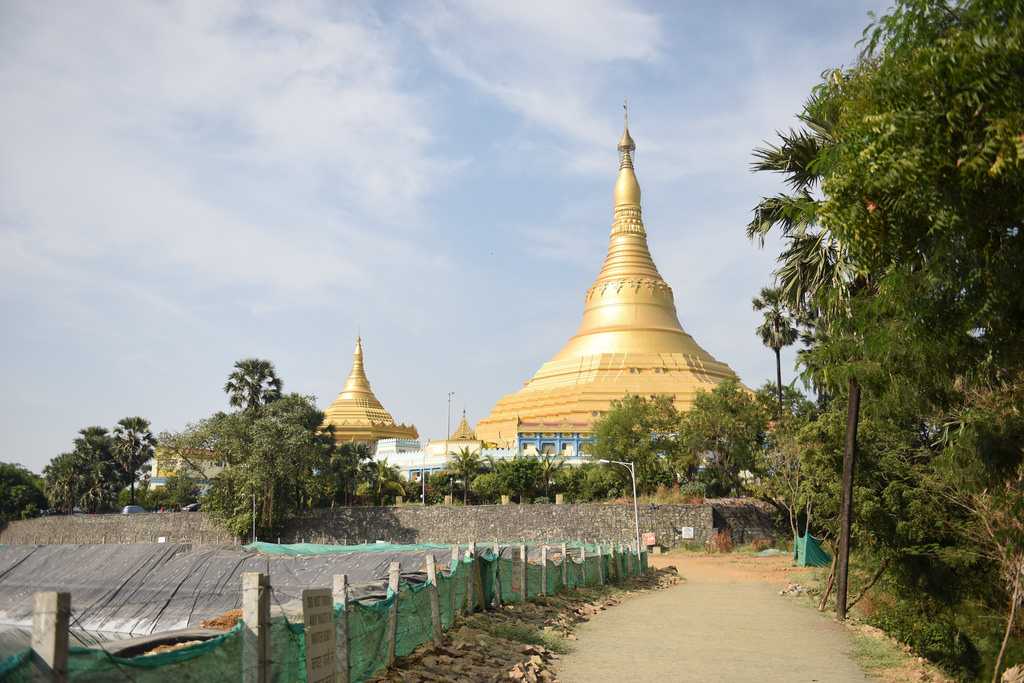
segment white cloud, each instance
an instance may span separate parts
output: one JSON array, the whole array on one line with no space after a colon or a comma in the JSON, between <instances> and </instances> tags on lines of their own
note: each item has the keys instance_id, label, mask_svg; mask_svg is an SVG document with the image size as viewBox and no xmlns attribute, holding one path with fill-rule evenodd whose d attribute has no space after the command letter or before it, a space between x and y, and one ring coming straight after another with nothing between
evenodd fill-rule
<instances>
[{"instance_id":1,"label":"white cloud","mask_svg":"<svg viewBox=\"0 0 1024 683\"><path fill-rule=\"evenodd\" d=\"M595 103L606 99L604 71L616 62L650 62L657 58L662 39L657 17L606 0L504 2L497 0L482 2L453 0L424 6L410 20L420 31L431 52L445 68L529 119L550 128L568 140L604 144L618 134L615 123L607 114L595 115Z\"/></svg>"},{"instance_id":2,"label":"white cloud","mask_svg":"<svg viewBox=\"0 0 1024 683\"><path fill-rule=\"evenodd\" d=\"M415 233L423 197L441 183L453 166L432 154L428 102L402 85L397 40L367 17L334 13L328 5L273 5L254 10L243 5L204 2L188 4L131 3L99 15L96 8L79 2L56 12L33 3L5 7L0 85L6 95L0 119L4 153L0 161L0 230L16 236L24 249L67 260L145 258L157 266L186 267L190 277L217 283L259 284L287 290L364 283L373 263L410 249L401 236ZM10 253L0 263L4 271L20 267Z\"/></svg>"}]
</instances>

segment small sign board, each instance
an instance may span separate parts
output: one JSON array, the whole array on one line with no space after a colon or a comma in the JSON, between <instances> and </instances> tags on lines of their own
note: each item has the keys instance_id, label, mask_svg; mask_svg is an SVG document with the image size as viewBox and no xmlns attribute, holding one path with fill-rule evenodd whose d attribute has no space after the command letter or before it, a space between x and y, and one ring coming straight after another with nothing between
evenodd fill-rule
<instances>
[{"instance_id":1,"label":"small sign board","mask_svg":"<svg viewBox=\"0 0 1024 683\"><path fill-rule=\"evenodd\" d=\"M647 532L642 535L642 541L643 545L648 547L656 545L656 534L653 532Z\"/></svg>"},{"instance_id":2,"label":"small sign board","mask_svg":"<svg viewBox=\"0 0 1024 683\"><path fill-rule=\"evenodd\" d=\"M335 654L335 627L333 621L333 601L331 588L307 589L302 592L302 604L306 651L306 679L308 683L333 683L335 670L334 662Z\"/></svg>"},{"instance_id":3,"label":"small sign board","mask_svg":"<svg viewBox=\"0 0 1024 683\"><path fill-rule=\"evenodd\" d=\"M157 540L158 543L165 543L166 541L166 537L163 536L159 536Z\"/></svg>"},{"instance_id":4,"label":"small sign board","mask_svg":"<svg viewBox=\"0 0 1024 683\"><path fill-rule=\"evenodd\" d=\"M695 539L694 527L681 527L681 539Z\"/></svg>"}]
</instances>

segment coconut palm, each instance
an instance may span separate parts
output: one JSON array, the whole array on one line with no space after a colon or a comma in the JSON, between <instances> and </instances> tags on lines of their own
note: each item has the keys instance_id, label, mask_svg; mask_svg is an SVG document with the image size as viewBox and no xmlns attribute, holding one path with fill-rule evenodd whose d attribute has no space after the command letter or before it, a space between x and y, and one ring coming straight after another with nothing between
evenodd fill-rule
<instances>
[{"instance_id":1,"label":"coconut palm","mask_svg":"<svg viewBox=\"0 0 1024 683\"><path fill-rule=\"evenodd\" d=\"M99 426L91 426L79 431L80 436L74 440L73 463L78 480L76 485L78 505L91 512L98 512L112 504L120 487L121 479L114 465L113 441L107 429Z\"/></svg>"},{"instance_id":2,"label":"coconut palm","mask_svg":"<svg viewBox=\"0 0 1024 683\"><path fill-rule=\"evenodd\" d=\"M781 407L783 399L781 368L781 349L791 345L797 340L798 332L785 306L781 290L777 288L762 288L760 294L752 300L754 310L764 312L763 323L756 328L756 332L761 339L763 344L774 351L776 359L778 402Z\"/></svg>"},{"instance_id":3,"label":"coconut palm","mask_svg":"<svg viewBox=\"0 0 1024 683\"><path fill-rule=\"evenodd\" d=\"M224 386L224 391L228 394L230 405L248 411L255 411L264 405L280 398L282 394L283 382L277 376L273 363L267 360L254 358L248 358L235 362L233 371Z\"/></svg>"},{"instance_id":4,"label":"coconut palm","mask_svg":"<svg viewBox=\"0 0 1024 683\"><path fill-rule=\"evenodd\" d=\"M398 468L390 464L385 460L377 460L364 464L364 474L376 505L382 505L387 495L401 495L405 492L401 482L401 477Z\"/></svg>"},{"instance_id":5,"label":"coconut palm","mask_svg":"<svg viewBox=\"0 0 1024 683\"><path fill-rule=\"evenodd\" d=\"M545 497L550 500L550 484L551 480L565 465L565 458L560 455L552 453L543 453L538 459L541 476L544 482L545 493Z\"/></svg>"},{"instance_id":6,"label":"coconut palm","mask_svg":"<svg viewBox=\"0 0 1024 683\"><path fill-rule=\"evenodd\" d=\"M446 469L451 474L463 482L464 494L464 504L468 503L468 491L473 480L482 468L482 461L478 452L472 451L469 447L464 447L457 452L449 453Z\"/></svg>"},{"instance_id":7,"label":"coconut palm","mask_svg":"<svg viewBox=\"0 0 1024 683\"><path fill-rule=\"evenodd\" d=\"M150 423L145 419L137 416L122 418L113 431L113 460L123 479L127 480L130 486L130 503L135 505L135 485L140 470L145 463L152 458L157 441L150 430Z\"/></svg>"}]
</instances>

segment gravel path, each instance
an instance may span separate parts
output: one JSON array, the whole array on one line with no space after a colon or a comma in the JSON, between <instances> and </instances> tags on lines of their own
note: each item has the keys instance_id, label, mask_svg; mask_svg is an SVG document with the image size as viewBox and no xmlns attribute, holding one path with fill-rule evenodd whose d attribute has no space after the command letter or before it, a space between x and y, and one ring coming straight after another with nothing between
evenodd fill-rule
<instances>
[{"instance_id":1,"label":"gravel path","mask_svg":"<svg viewBox=\"0 0 1024 683\"><path fill-rule=\"evenodd\" d=\"M763 558L684 555L670 558L687 580L685 584L631 598L578 627L573 651L562 659L558 668L559 679L565 683L600 681L657 682L691 681L826 682L831 683L862 682L868 680L849 654L852 644L845 628L794 598L778 595L789 574L787 558Z\"/></svg>"}]
</instances>

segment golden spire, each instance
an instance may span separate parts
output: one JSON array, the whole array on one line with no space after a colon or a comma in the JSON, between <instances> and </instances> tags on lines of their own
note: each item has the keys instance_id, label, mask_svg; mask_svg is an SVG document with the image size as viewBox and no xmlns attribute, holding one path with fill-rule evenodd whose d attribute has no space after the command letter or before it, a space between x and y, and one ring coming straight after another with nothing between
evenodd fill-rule
<instances>
[{"instance_id":1,"label":"golden spire","mask_svg":"<svg viewBox=\"0 0 1024 683\"><path fill-rule=\"evenodd\" d=\"M381 405L375 396L365 373L361 336L358 336L353 354L353 362L351 370L339 398L346 399L360 398L371 402L376 407Z\"/></svg>"},{"instance_id":2,"label":"golden spire","mask_svg":"<svg viewBox=\"0 0 1024 683\"><path fill-rule=\"evenodd\" d=\"M339 443L347 441L362 441L371 443L382 438L418 438L418 433L413 425L397 424L374 394L365 372L361 335L357 337L353 358L352 367L342 391L325 411L325 423L334 426L335 436Z\"/></svg>"},{"instance_id":3,"label":"golden spire","mask_svg":"<svg viewBox=\"0 0 1024 683\"><path fill-rule=\"evenodd\" d=\"M482 442L513 446L520 432L543 439L557 433L588 434L597 418L609 409L613 401L629 395L669 394L681 410L690 407L698 391L709 390L724 379L735 378L735 373L700 347L679 323L671 288L660 275L650 253L641 213L641 195L634 168L635 143L629 133L627 109L622 136L618 143L619 167L613 195L613 219L607 254L595 281L586 294L582 321L574 337L519 390L500 399L488 416L477 424L476 435Z\"/></svg>"}]
</instances>

